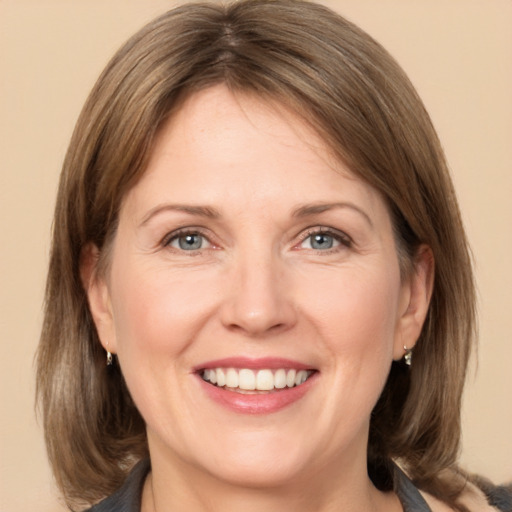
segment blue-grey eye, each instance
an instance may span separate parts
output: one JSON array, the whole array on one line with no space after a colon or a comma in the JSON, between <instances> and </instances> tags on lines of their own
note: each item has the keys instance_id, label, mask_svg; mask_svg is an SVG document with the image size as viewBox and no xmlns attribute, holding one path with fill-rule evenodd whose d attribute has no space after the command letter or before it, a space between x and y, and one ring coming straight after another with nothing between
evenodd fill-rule
<instances>
[{"instance_id":1,"label":"blue-grey eye","mask_svg":"<svg viewBox=\"0 0 512 512\"><path fill-rule=\"evenodd\" d=\"M307 237L303 242L303 247L308 249L319 250L328 250L339 245L340 243L334 235L327 233L316 233Z\"/></svg>"},{"instance_id":2,"label":"blue-grey eye","mask_svg":"<svg viewBox=\"0 0 512 512\"><path fill-rule=\"evenodd\" d=\"M168 244L175 248L178 248L185 251L189 251L198 250L204 247L205 242L205 238L201 234L195 233L188 233L177 236Z\"/></svg>"},{"instance_id":3,"label":"blue-grey eye","mask_svg":"<svg viewBox=\"0 0 512 512\"><path fill-rule=\"evenodd\" d=\"M329 249L333 247L334 243L334 239L331 235L325 234L316 234L311 236L311 247L314 249Z\"/></svg>"}]
</instances>

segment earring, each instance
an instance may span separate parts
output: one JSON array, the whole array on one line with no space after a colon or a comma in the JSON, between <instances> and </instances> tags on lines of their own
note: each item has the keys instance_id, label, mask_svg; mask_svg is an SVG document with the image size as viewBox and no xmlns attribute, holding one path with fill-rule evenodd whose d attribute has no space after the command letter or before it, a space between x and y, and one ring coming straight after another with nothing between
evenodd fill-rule
<instances>
[{"instance_id":1,"label":"earring","mask_svg":"<svg viewBox=\"0 0 512 512\"><path fill-rule=\"evenodd\" d=\"M404 357L404 361L407 366L411 366L412 362L412 349L408 349L404 344L404 350L405 352Z\"/></svg>"},{"instance_id":2,"label":"earring","mask_svg":"<svg viewBox=\"0 0 512 512\"><path fill-rule=\"evenodd\" d=\"M107 351L107 356L106 365L108 366L112 366L113 362L113 357L111 353L112 352Z\"/></svg>"}]
</instances>

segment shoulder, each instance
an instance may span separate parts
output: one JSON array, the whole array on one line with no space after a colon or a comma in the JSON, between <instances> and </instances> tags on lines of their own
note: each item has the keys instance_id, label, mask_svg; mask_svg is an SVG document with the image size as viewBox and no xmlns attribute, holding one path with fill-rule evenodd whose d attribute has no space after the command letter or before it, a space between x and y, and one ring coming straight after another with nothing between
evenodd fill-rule
<instances>
[{"instance_id":1,"label":"shoulder","mask_svg":"<svg viewBox=\"0 0 512 512\"><path fill-rule=\"evenodd\" d=\"M508 485L495 486L490 481L478 476L471 476L466 473L459 471L443 475L444 479L451 482L453 488L462 489L456 500L457 510L451 506L427 492L415 486L410 479L396 463L394 463L394 489L404 506L405 511L412 511L425 510L431 512L482 512L512 512L512 482Z\"/></svg>"},{"instance_id":2,"label":"shoulder","mask_svg":"<svg viewBox=\"0 0 512 512\"><path fill-rule=\"evenodd\" d=\"M490 481L479 476L473 476L471 479L472 486L477 489L477 491L484 495L488 503L493 507L492 510L498 510L504 512L512 512L512 482L507 485L493 485Z\"/></svg>"},{"instance_id":3,"label":"shoulder","mask_svg":"<svg viewBox=\"0 0 512 512\"><path fill-rule=\"evenodd\" d=\"M445 503L436 498L430 494L424 491L419 491L427 503L430 508L432 512L454 512L452 508Z\"/></svg>"},{"instance_id":4,"label":"shoulder","mask_svg":"<svg viewBox=\"0 0 512 512\"><path fill-rule=\"evenodd\" d=\"M144 482L147 475L150 470L149 460L142 460L133 468L122 487L116 492L85 512L140 512L142 492Z\"/></svg>"},{"instance_id":5,"label":"shoulder","mask_svg":"<svg viewBox=\"0 0 512 512\"><path fill-rule=\"evenodd\" d=\"M494 486L484 479L478 478L474 478L471 482L467 482L465 487L458 500L459 504L464 506L470 512L512 512L512 485L508 486ZM452 508L428 493L421 491L421 493L433 512L453 512Z\"/></svg>"}]
</instances>

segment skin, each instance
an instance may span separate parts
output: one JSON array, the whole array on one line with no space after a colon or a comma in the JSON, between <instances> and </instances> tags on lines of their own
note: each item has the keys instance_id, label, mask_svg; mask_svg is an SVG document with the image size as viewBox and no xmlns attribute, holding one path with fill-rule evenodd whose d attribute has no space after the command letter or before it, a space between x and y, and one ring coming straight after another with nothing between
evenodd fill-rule
<instances>
[{"instance_id":1,"label":"skin","mask_svg":"<svg viewBox=\"0 0 512 512\"><path fill-rule=\"evenodd\" d=\"M395 495L377 492L366 474L366 451L370 413L384 385L392 360L402 358L405 346L414 347L427 312L432 283L432 258L428 248L420 248L411 276L401 279L389 212L380 194L332 157L317 135L292 113L251 96L231 94L222 84L192 95L161 130L144 176L124 198L107 277L95 274L93 262L85 273L90 306L103 346L116 354L131 393L146 422L152 467L143 496L143 511L245 510L392 511L402 510ZM317 370L314 382L302 399L272 414L250 415L232 411L209 399L193 369L207 361L233 356L290 358ZM200 234L201 248L190 252L180 248L179 229ZM311 234L324 230L328 249L313 247ZM208 208L213 217L188 207ZM327 209L303 207L338 204ZM170 205L187 205L188 212Z\"/></svg>"}]
</instances>

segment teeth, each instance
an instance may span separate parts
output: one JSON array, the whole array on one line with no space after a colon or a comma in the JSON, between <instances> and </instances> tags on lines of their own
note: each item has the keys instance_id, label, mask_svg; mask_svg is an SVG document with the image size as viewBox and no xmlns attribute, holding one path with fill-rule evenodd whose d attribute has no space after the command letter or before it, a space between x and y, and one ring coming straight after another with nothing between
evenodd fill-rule
<instances>
[{"instance_id":1,"label":"teeth","mask_svg":"<svg viewBox=\"0 0 512 512\"><path fill-rule=\"evenodd\" d=\"M313 372L306 370L301 370L289 369L291 370L279 369L275 370L265 369L254 371L250 369L218 368L216 369L204 369L202 376L204 380L220 387L237 388L246 391L270 391L277 389L289 388L303 384Z\"/></svg>"},{"instance_id":2,"label":"teeth","mask_svg":"<svg viewBox=\"0 0 512 512\"><path fill-rule=\"evenodd\" d=\"M287 387L292 387L295 385L295 381L296 371L294 370L290 370L287 372L286 379L286 383Z\"/></svg>"},{"instance_id":3,"label":"teeth","mask_svg":"<svg viewBox=\"0 0 512 512\"><path fill-rule=\"evenodd\" d=\"M275 386L274 380L274 376L271 370L259 370L257 374L255 386L257 390L267 390L265 391L272 390Z\"/></svg>"},{"instance_id":4,"label":"teeth","mask_svg":"<svg viewBox=\"0 0 512 512\"><path fill-rule=\"evenodd\" d=\"M256 390L256 378L253 371L246 369L241 369L239 372L239 381L238 388L245 390Z\"/></svg>"},{"instance_id":5,"label":"teeth","mask_svg":"<svg viewBox=\"0 0 512 512\"><path fill-rule=\"evenodd\" d=\"M216 370L211 370L216 373L217 385L217 386L221 387L226 385L226 379L225 374L223 370L219 368L215 371Z\"/></svg>"},{"instance_id":6,"label":"teeth","mask_svg":"<svg viewBox=\"0 0 512 512\"><path fill-rule=\"evenodd\" d=\"M235 369L231 368L227 370L226 377L226 386L231 388L235 388L239 387L239 375L238 373Z\"/></svg>"},{"instance_id":7,"label":"teeth","mask_svg":"<svg viewBox=\"0 0 512 512\"><path fill-rule=\"evenodd\" d=\"M275 388L280 389L282 389L286 387L286 378L287 380L286 371L283 369L278 369L274 375L274 384Z\"/></svg>"},{"instance_id":8,"label":"teeth","mask_svg":"<svg viewBox=\"0 0 512 512\"><path fill-rule=\"evenodd\" d=\"M307 374L306 371L302 370L298 372L297 373L295 379L295 385L299 385L303 383L304 383L307 378Z\"/></svg>"}]
</instances>

